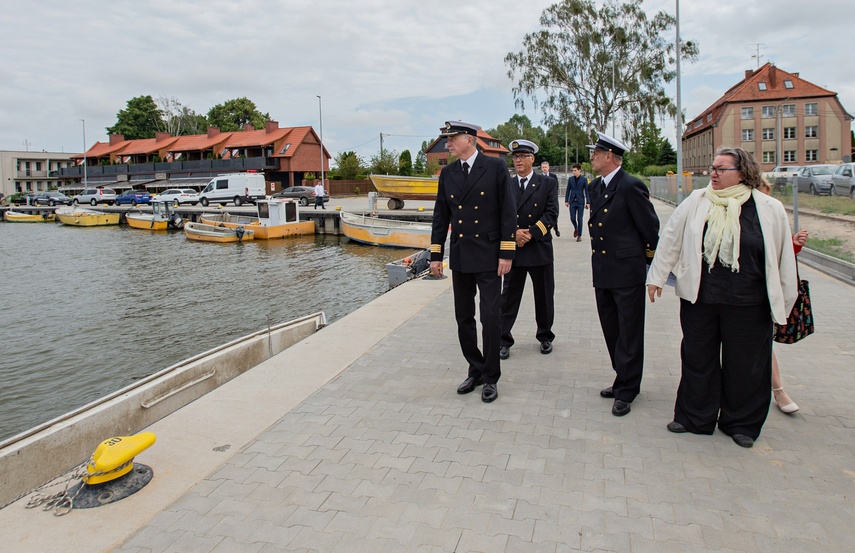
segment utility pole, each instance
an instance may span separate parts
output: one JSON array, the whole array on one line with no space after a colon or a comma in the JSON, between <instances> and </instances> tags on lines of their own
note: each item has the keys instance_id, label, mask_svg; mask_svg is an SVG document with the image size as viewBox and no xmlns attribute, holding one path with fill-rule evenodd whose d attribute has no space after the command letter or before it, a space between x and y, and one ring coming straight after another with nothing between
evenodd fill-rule
<instances>
[{"instance_id":1,"label":"utility pole","mask_svg":"<svg viewBox=\"0 0 855 553\"><path fill-rule=\"evenodd\" d=\"M569 172L568 167L568 134L567 127L565 124L565 157L564 155L565 160L564 167L565 167L565 171Z\"/></svg>"},{"instance_id":2,"label":"utility pole","mask_svg":"<svg viewBox=\"0 0 855 553\"><path fill-rule=\"evenodd\" d=\"M31 145L31 142L27 139L25 139L22 144L25 145L25 150L28 152L29 145Z\"/></svg>"},{"instance_id":3,"label":"utility pole","mask_svg":"<svg viewBox=\"0 0 855 553\"><path fill-rule=\"evenodd\" d=\"M384 149L383 148L383 133L381 132L379 136L380 136L380 155L381 161L382 163Z\"/></svg>"},{"instance_id":4,"label":"utility pole","mask_svg":"<svg viewBox=\"0 0 855 553\"><path fill-rule=\"evenodd\" d=\"M683 199L682 186L683 164L683 153L682 138L683 130L681 100L681 74L680 63L681 51L679 23L679 0L676 0L676 46L675 50L676 54L676 131L677 153L677 176L676 178L677 198L678 205Z\"/></svg>"},{"instance_id":5,"label":"utility pole","mask_svg":"<svg viewBox=\"0 0 855 553\"><path fill-rule=\"evenodd\" d=\"M319 111L320 139L320 150L321 186L325 188L324 175L324 155L323 138L322 115L322 99L320 95L316 95L319 101Z\"/></svg>"}]
</instances>

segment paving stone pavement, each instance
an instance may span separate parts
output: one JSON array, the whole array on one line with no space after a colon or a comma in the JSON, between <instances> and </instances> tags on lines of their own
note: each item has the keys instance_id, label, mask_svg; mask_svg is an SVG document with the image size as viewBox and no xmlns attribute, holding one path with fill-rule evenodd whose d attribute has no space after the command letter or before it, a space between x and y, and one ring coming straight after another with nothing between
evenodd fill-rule
<instances>
[{"instance_id":1,"label":"paving stone pavement","mask_svg":"<svg viewBox=\"0 0 855 553\"><path fill-rule=\"evenodd\" d=\"M597 318L590 273L588 238L574 242L566 212L562 211L563 237L556 239L556 339L552 355L539 354L530 289L525 295L509 360L503 362L498 401L484 405L478 392L459 397L455 389L467 374L457 341L450 290L380 342L333 380L300 404L116 549L125 552L502 552L648 551L655 552L743 551L806 552L852 551L855 540L855 386L854 289L803 265L800 274L810 281L818 333L795 345L775 345L788 391L801 408L795 415L784 415L772 404L764 430L753 449L742 449L723 433L704 436L668 433L679 374L678 300L670 288L647 311L645 374L641 392L627 417L611 416L611 401L600 398L597 391L611 383L612 374ZM657 203L663 223L673 208Z\"/></svg>"}]
</instances>

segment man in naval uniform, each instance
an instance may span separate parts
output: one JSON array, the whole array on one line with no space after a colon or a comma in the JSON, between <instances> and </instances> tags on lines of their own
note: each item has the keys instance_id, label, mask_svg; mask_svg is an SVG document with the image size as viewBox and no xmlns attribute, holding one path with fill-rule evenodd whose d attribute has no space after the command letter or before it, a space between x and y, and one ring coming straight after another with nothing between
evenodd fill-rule
<instances>
[{"instance_id":1,"label":"man in naval uniform","mask_svg":"<svg viewBox=\"0 0 855 553\"><path fill-rule=\"evenodd\" d=\"M499 353L500 359L507 359L514 340L511 332L518 314L524 290L527 275L531 277L535 303L535 317L537 325L536 337L540 344L540 353L551 354L555 336L551 329L554 319L554 262L551 232L558 217L558 187L557 178L535 174L532 169L534 157L539 147L531 141L519 139L510 143L511 154L517 175L513 180L517 201L516 253L512 269L504 278L502 293L502 333Z\"/></svg>"},{"instance_id":2,"label":"man in naval uniform","mask_svg":"<svg viewBox=\"0 0 855 553\"><path fill-rule=\"evenodd\" d=\"M641 181L621 169L622 157L627 149L621 142L603 133L598 133L597 143L588 146L593 171L601 176L590 185L589 233L592 245L592 273L599 319L615 375L613 385L600 391L601 397L614 399L612 415L623 416L630 412L630 404L639 393L643 369L645 304L644 299L646 270L658 242L659 221L649 197L649 191Z\"/></svg>"},{"instance_id":3,"label":"man in naval uniform","mask_svg":"<svg viewBox=\"0 0 855 553\"><path fill-rule=\"evenodd\" d=\"M497 383L500 377L499 353L501 329L501 314L500 299L502 278L511 268L515 252L516 204L506 163L502 159L485 156L476 149L478 126L460 121L448 121L440 134L447 139L446 148L457 160L443 168L440 174L432 224L430 272L440 278L443 272L443 247L451 224L449 267L452 271L455 315L460 346L468 365L468 376L458 388L458 394L467 394L483 383L482 401L489 403L498 398ZM483 351L479 349L475 316L475 302L476 290L480 298L479 305Z\"/></svg>"}]
</instances>

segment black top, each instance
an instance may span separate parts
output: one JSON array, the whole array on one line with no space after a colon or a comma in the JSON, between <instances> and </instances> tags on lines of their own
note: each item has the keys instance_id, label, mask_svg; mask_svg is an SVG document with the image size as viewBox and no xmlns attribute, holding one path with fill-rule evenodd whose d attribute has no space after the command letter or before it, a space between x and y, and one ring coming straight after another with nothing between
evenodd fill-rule
<instances>
[{"instance_id":1,"label":"black top","mask_svg":"<svg viewBox=\"0 0 855 553\"><path fill-rule=\"evenodd\" d=\"M762 232L753 198L749 198L741 207L739 221L741 229L740 238L739 272L733 272L730 268L726 267L717 259L711 272L706 259L702 259L702 270L698 301L703 303L737 305L757 305L768 301L765 271L765 251ZM704 235L708 232L705 225Z\"/></svg>"}]
</instances>

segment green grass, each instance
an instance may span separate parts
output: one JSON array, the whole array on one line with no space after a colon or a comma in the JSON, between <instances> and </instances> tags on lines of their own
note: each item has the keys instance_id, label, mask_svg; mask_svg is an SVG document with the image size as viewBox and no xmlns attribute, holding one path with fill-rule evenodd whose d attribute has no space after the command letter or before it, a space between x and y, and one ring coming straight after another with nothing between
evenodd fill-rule
<instances>
[{"instance_id":1,"label":"green grass","mask_svg":"<svg viewBox=\"0 0 855 553\"><path fill-rule=\"evenodd\" d=\"M799 207L814 209L827 214L855 215L855 200L845 196L816 196L805 193L799 193L798 198ZM783 193L776 190L772 195L787 205L792 205L792 188L788 185Z\"/></svg>"},{"instance_id":2,"label":"green grass","mask_svg":"<svg viewBox=\"0 0 855 553\"><path fill-rule=\"evenodd\" d=\"M855 256L850 252L843 249L844 243L842 240L836 238L824 239L815 238L811 237L806 245L807 248L851 263L855 263Z\"/></svg>"}]
</instances>

